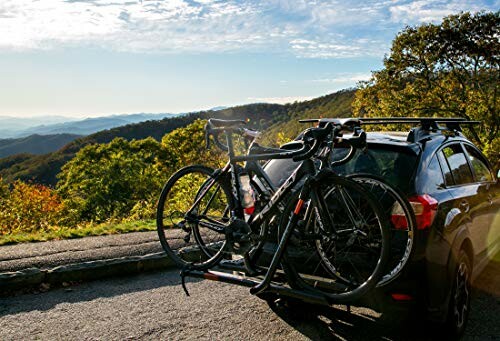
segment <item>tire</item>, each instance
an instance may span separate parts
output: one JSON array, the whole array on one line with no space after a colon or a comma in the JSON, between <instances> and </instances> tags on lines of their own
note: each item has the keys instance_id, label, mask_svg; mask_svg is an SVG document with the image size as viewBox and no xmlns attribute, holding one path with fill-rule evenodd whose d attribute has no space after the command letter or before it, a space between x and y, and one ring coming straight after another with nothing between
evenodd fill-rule
<instances>
[{"instance_id":1,"label":"tire","mask_svg":"<svg viewBox=\"0 0 500 341\"><path fill-rule=\"evenodd\" d=\"M406 228L397 228L397 230L391 222L390 247L390 256L386 267L386 271L376 286L382 286L388 284L399 276L413 253L416 224L415 216L410 204L405 195L402 191L389 184L381 177L370 174L362 173L355 173L346 177L359 183L375 196L382 207L386 217L389 221L394 209L398 209L399 212L404 214L407 225Z\"/></svg>"},{"instance_id":2,"label":"tire","mask_svg":"<svg viewBox=\"0 0 500 341\"><path fill-rule=\"evenodd\" d=\"M457 264L453 273L452 281L452 288L446 321L443 327L443 334L446 335L452 339L460 339L464 333L467 323L470 311L471 285L472 268L470 259L465 251L461 249L458 259Z\"/></svg>"},{"instance_id":3,"label":"tire","mask_svg":"<svg viewBox=\"0 0 500 341\"><path fill-rule=\"evenodd\" d=\"M362 186L351 180L333 175L328 175L312 190L317 192L318 196L323 196L334 225L337 237L334 241L334 233L328 231L328 224L323 223L327 218L309 212L318 212L309 199L307 208L301 210L299 224L291 238L283 257L282 265L291 286L299 289L319 292L325 296L330 303L338 304L354 302L376 286L384 272L389 255L389 225L381 208L374 197ZM280 236L283 232L297 203L297 195L288 202L280 223ZM349 215L348 210L356 216L357 224ZM318 217L322 220L318 224Z\"/></svg>"},{"instance_id":4,"label":"tire","mask_svg":"<svg viewBox=\"0 0 500 341\"><path fill-rule=\"evenodd\" d=\"M200 165L183 167L169 178L162 191L157 205L157 230L161 244L166 253L175 263L179 268L205 269L215 265L224 255L226 247L225 227L229 220L230 211L233 206L233 202L229 184L222 178L214 178L214 169ZM199 197L202 196L197 206L193 208L189 218L186 214Z\"/></svg>"}]
</instances>

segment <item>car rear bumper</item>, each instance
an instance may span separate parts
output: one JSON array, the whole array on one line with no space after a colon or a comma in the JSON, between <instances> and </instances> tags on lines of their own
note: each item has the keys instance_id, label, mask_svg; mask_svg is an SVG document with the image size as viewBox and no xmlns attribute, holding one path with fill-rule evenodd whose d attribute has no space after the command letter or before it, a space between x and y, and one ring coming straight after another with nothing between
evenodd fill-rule
<instances>
[{"instance_id":1,"label":"car rear bumper","mask_svg":"<svg viewBox=\"0 0 500 341\"><path fill-rule=\"evenodd\" d=\"M441 283L448 282L446 268L430 266L425 260L409 264L406 270L397 278L383 286L378 287L369 293L358 302L358 305L370 308L383 314L387 314L395 316L408 316L408 314L420 314L424 317L432 321L441 322L446 318L447 310L447 294L442 290L436 290L430 283Z\"/></svg>"}]
</instances>

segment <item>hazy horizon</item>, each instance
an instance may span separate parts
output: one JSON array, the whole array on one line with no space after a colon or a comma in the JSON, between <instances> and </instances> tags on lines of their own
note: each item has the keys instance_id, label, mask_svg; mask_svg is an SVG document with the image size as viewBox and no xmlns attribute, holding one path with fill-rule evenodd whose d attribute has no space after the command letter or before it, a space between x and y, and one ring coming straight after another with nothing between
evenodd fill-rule
<instances>
[{"instance_id":1,"label":"hazy horizon","mask_svg":"<svg viewBox=\"0 0 500 341\"><path fill-rule=\"evenodd\" d=\"M54 115L83 118L133 113L181 113L259 102L285 103L317 97L356 85L358 81L370 79L371 71L381 69L384 56L389 53L392 39L405 26L440 21L444 16L462 11L497 11L500 1L428 0L375 0L361 3L356 1L264 0L144 0L121 2L109 0L3 0L0 6L0 115L18 117Z\"/></svg>"}]
</instances>

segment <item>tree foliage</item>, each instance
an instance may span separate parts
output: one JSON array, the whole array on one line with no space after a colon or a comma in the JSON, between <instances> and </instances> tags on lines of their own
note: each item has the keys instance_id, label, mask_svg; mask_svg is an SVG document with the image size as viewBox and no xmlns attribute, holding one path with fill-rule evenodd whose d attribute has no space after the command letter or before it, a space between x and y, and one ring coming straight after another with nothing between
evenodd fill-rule
<instances>
[{"instance_id":1,"label":"tree foliage","mask_svg":"<svg viewBox=\"0 0 500 341\"><path fill-rule=\"evenodd\" d=\"M192 164L203 164L214 167L220 167L224 161L223 157L220 151L214 146L210 149L206 148L204 127L207 121L199 119L183 128L177 129L164 136L161 143L163 149L168 156L167 167L175 170L184 166Z\"/></svg>"},{"instance_id":2,"label":"tree foliage","mask_svg":"<svg viewBox=\"0 0 500 341\"><path fill-rule=\"evenodd\" d=\"M482 121L478 134L470 136L489 153L490 158L498 160L498 148L495 155L493 146L500 144L499 136L500 119L498 113L498 96L500 72L500 46L499 42L500 26L500 13L482 13L464 13L445 17L440 24L424 24L419 26L406 28L396 36L392 44L391 53L384 60L384 68L373 73L370 80L361 84L353 105L354 112L362 116L450 116Z\"/></svg>"},{"instance_id":3,"label":"tree foliage","mask_svg":"<svg viewBox=\"0 0 500 341\"><path fill-rule=\"evenodd\" d=\"M28 233L36 231L46 231L59 223L64 211L64 206L61 199L55 191L45 186L37 184L30 184L19 181L14 182L10 189L0 177L0 235L19 232Z\"/></svg>"},{"instance_id":4,"label":"tree foliage","mask_svg":"<svg viewBox=\"0 0 500 341\"><path fill-rule=\"evenodd\" d=\"M164 178L158 165L163 163L166 156L159 143L152 138L141 140L134 140L129 142L122 138L116 138L111 143L90 145L80 150L73 159L64 166L60 174L57 189L77 221L102 221L112 218L123 218L127 216L138 202L154 200L159 192Z\"/></svg>"},{"instance_id":5,"label":"tree foliage","mask_svg":"<svg viewBox=\"0 0 500 341\"><path fill-rule=\"evenodd\" d=\"M164 136L161 143L152 138L128 141L122 138L117 138L107 144L95 144L87 146L80 150L73 159L63 166L57 187L58 193L63 197L69 213L67 223L86 221L100 222L110 219L125 219L130 220L150 218L154 216L156 201L162 186L171 174L181 167L189 164L200 163L216 167L221 165L222 159L220 153L215 150L206 150L204 140L204 132L203 128L206 121L196 119L195 123L177 129Z\"/></svg>"}]
</instances>

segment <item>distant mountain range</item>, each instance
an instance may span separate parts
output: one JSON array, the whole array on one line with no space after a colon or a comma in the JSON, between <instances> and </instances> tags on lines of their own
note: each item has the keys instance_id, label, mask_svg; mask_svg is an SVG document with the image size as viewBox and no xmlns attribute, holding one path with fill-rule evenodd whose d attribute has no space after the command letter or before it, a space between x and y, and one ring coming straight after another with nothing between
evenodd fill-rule
<instances>
[{"instance_id":1,"label":"distant mountain range","mask_svg":"<svg viewBox=\"0 0 500 341\"><path fill-rule=\"evenodd\" d=\"M351 115L351 103L354 97L355 90L344 90L308 101L298 102L284 105L260 103L231 107L218 110L214 107L210 110L169 117L159 120L147 120L143 122L130 124L100 131L87 136L75 139L56 151L43 155L32 155L25 153L17 154L6 157L0 159L0 176L4 181L11 182L17 179L54 186L57 181L57 175L64 164L74 157L79 150L87 145L97 143L108 143L118 136L128 140L152 137L157 140L161 140L164 135L178 128L184 127L199 118L204 119L211 117L230 119L249 119L249 126L260 130L264 130L263 143L275 143L278 133L285 131L292 136L308 126L297 122L303 118L332 117L346 117Z\"/></svg>"},{"instance_id":2,"label":"distant mountain range","mask_svg":"<svg viewBox=\"0 0 500 341\"><path fill-rule=\"evenodd\" d=\"M57 150L76 139L83 136L79 135L71 134L41 135L35 134L27 137L12 139L0 139L0 158L6 157L11 155L23 153L36 154L46 154Z\"/></svg>"},{"instance_id":3,"label":"distant mountain range","mask_svg":"<svg viewBox=\"0 0 500 341\"><path fill-rule=\"evenodd\" d=\"M50 116L28 117L22 117L0 116L0 139L5 138L14 138L21 137L24 135L18 135L22 131L36 126L43 125L48 125L74 121L78 120L78 118L74 118L62 116Z\"/></svg>"},{"instance_id":4,"label":"distant mountain range","mask_svg":"<svg viewBox=\"0 0 500 341\"><path fill-rule=\"evenodd\" d=\"M137 123L152 120L158 120L178 114L162 113L155 114L145 113L138 113L136 114L116 115L99 117L82 119L78 119L60 116L31 117L29 118L18 118L6 116L0 116L0 139L15 138L19 138L29 136L34 134L43 135L66 134L89 135L99 131L113 128L129 124Z\"/></svg>"}]
</instances>

